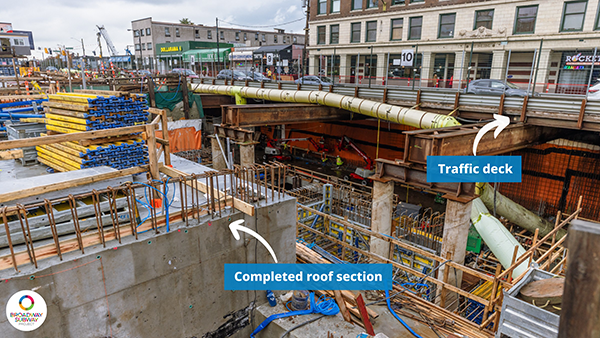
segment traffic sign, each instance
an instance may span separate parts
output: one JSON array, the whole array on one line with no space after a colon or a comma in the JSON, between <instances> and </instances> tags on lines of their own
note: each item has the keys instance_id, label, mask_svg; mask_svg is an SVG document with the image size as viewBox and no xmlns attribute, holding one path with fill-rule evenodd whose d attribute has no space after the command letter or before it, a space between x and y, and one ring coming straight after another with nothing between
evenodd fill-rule
<instances>
[{"instance_id":1,"label":"traffic sign","mask_svg":"<svg viewBox=\"0 0 600 338\"><path fill-rule=\"evenodd\" d=\"M401 59L401 66L407 66L411 67L413 66L414 54L414 50L412 49L404 49L406 50L402 50Z\"/></svg>"},{"instance_id":2,"label":"traffic sign","mask_svg":"<svg viewBox=\"0 0 600 338\"><path fill-rule=\"evenodd\" d=\"M273 65L273 53L267 53L266 56L266 64L269 65Z\"/></svg>"}]
</instances>

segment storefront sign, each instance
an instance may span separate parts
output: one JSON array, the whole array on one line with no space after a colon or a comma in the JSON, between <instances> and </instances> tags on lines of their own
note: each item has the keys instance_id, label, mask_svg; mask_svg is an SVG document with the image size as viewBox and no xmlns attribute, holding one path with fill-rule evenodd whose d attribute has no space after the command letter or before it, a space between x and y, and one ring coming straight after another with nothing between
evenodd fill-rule
<instances>
[{"instance_id":1,"label":"storefront sign","mask_svg":"<svg viewBox=\"0 0 600 338\"><path fill-rule=\"evenodd\" d=\"M582 52L574 55L567 55L565 59L565 69L582 69L584 68L566 68L569 66L591 66L593 62L596 65L600 65L600 55L582 55Z\"/></svg>"},{"instance_id":2,"label":"storefront sign","mask_svg":"<svg viewBox=\"0 0 600 338\"><path fill-rule=\"evenodd\" d=\"M170 52L178 52L182 50L182 47L180 46L171 46L169 47L161 47L160 51L161 53Z\"/></svg>"}]
</instances>

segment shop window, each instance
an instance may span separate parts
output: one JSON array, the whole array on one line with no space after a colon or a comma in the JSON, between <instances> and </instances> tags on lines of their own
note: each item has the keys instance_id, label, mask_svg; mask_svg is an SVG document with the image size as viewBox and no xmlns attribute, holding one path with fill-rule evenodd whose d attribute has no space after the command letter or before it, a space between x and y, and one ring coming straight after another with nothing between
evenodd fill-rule
<instances>
[{"instance_id":1,"label":"shop window","mask_svg":"<svg viewBox=\"0 0 600 338\"><path fill-rule=\"evenodd\" d=\"M352 23L351 26L351 43L360 43L361 23Z\"/></svg>"},{"instance_id":2,"label":"shop window","mask_svg":"<svg viewBox=\"0 0 600 338\"><path fill-rule=\"evenodd\" d=\"M363 6L363 0L352 0L352 10L362 10Z\"/></svg>"},{"instance_id":3,"label":"shop window","mask_svg":"<svg viewBox=\"0 0 600 338\"><path fill-rule=\"evenodd\" d=\"M538 5L531 6L527 6L517 7L515 21L514 30L514 34L534 34L537 15L538 9Z\"/></svg>"},{"instance_id":4,"label":"shop window","mask_svg":"<svg viewBox=\"0 0 600 338\"><path fill-rule=\"evenodd\" d=\"M421 17L411 17L410 20L409 34L408 39L411 40L417 40L421 39L422 25L423 18Z\"/></svg>"},{"instance_id":5,"label":"shop window","mask_svg":"<svg viewBox=\"0 0 600 338\"><path fill-rule=\"evenodd\" d=\"M317 14L327 14L327 0L318 0L318 3Z\"/></svg>"},{"instance_id":6,"label":"shop window","mask_svg":"<svg viewBox=\"0 0 600 338\"><path fill-rule=\"evenodd\" d=\"M438 38L453 38L455 23L456 13L452 13L450 14L441 14L440 17L439 29L438 34Z\"/></svg>"},{"instance_id":7,"label":"shop window","mask_svg":"<svg viewBox=\"0 0 600 338\"><path fill-rule=\"evenodd\" d=\"M370 21L366 22L366 42L375 42L377 37L377 21Z\"/></svg>"},{"instance_id":8,"label":"shop window","mask_svg":"<svg viewBox=\"0 0 600 338\"><path fill-rule=\"evenodd\" d=\"M324 44L326 43L325 38L326 40L326 27L324 26L318 26L317 29L317 44Z\"/></svg>"},{"instance_id":9,"label":"shop window","mask_svg":"<svg viewBox=\"0 0 600 338\"><path fill-rule=\"evenodd\" d=\"M561 28L561 32L565 32L582 31L583 27L587 4L587 1L571 1L564 3L563 15Z\"/></svg>"},{"instance_id":10,"label":"shop window","mask_svg":"<svg viewBox=\"0 0 600 338\"><path fill-rule=\"evenodd\" d=\"M480 10L475 12L475 15L474 30L479 28L480 27L484 27L488 29L492 29L493 21L494 11L493 9L491 10Z\"/></svg>"},{"instance_id":11,"label":"shop window","mask_svg":"<svg viewBox=\"0 0 600 338\"><path fill-rule=\"evenodd\" d=\"M339 25L331 25L330 28L330 44L338 44L339 42Z\"/></svg>"},{"instance_id":12,"label":"shop window","mask_svg":"<svg viewBox=\"0 0 600 338\"><path fill-rule=\"evenodd\" d=\"M401 18L399 19L392 19L391 21L391 25L390 40L394 41L398 41L402 40L403 24L403 19Z\"/></svg>"},{"instance_id":13,"label":"shop window","mask_svg":"<svg viewBox=\"0 0 600 338\"><path fill-rule=\"evenodd\" d=\"M169 27L165 27L165 35L166 37L170 37L171 36L170 33L170 29Z\"/></svg>"},{"instance_id":14,"label":"shop window","mask_svg":"<svg viewBox=\"0 0 600 338\"><path fill-rule=\"evenodd\" d=\"M340 1L342 0L331 0L331 13L339 13L340 11Z\"/></svg>"}]
</instances>

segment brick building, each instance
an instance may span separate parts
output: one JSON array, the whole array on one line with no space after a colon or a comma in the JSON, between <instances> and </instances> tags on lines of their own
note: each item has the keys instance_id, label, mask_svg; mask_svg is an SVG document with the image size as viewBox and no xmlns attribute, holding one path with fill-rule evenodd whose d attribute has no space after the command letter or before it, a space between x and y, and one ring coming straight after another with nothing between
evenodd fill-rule
<instances>
[{"instance_id":1,"label":"brick building","mask_svg":"<svg viewBox=\"0 0 600 338\"><path fill-rule=\"evenodd\" d=\"M467 79L508 79L524 88L536 82L536 90L562 93L585 92L592 68L592 60L600 39L599 1L528 0L310 0L309 71L314 74L325 73L344 83L364 82L369 76L374 83L381 84L388 80L388 84L410 85L411 80L424 87L464 87ZM401 66L402 50L414 50L414 66ZM594 82L600 73L600 63L597 56L593 72Z\"/></svg>"},{"instance_id":2,"label":"brick building","mask_svg":"<svg viewBox=\"0 0 600 338\"><path fill-rule=\"evenodd\" d=\"M186 51L188 46L200 46L197 48L216 48L217 41L226 48L233 46L257 47L265 45L290 45L294 44L303 45L305 38L304 34L293 34L281 29L266 31L219 27L217 36L217 27L199 24L191 25L153 21L151 17L131 21L131 26L133 43L136 57L141 56L144 62L145 68L152 68L156 67L163 70L180 66L182 62L182 53ZM168 58L167 63L171 60L171 65L158 62L157 57L161 56L161 50L157 48L159 44L170 47L167 53Z\"/></svg>"}]
</instances>

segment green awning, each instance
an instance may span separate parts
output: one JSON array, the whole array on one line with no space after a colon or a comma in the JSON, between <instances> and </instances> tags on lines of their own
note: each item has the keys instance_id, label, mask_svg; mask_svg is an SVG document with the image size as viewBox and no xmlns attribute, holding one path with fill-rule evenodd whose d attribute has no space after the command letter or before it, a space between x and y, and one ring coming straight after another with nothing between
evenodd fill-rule
<instances>
[{"instance_id":1,"label":"green awning","mask_svg":"<svg viewBox=\"0 0 600 338\"><path fill-rule=\"evenodd\" d=\"M191 62L191 56L195 57L194 58L194 62L212 62L218 60L217 55L220 55L219 59L222 61L228 60L228 56L231 52L231 48L220 48L218 52L216 48L214 49L200 49L190 50L183 53L183 60L187 62Z\"/></svg>"}]
</instances>

